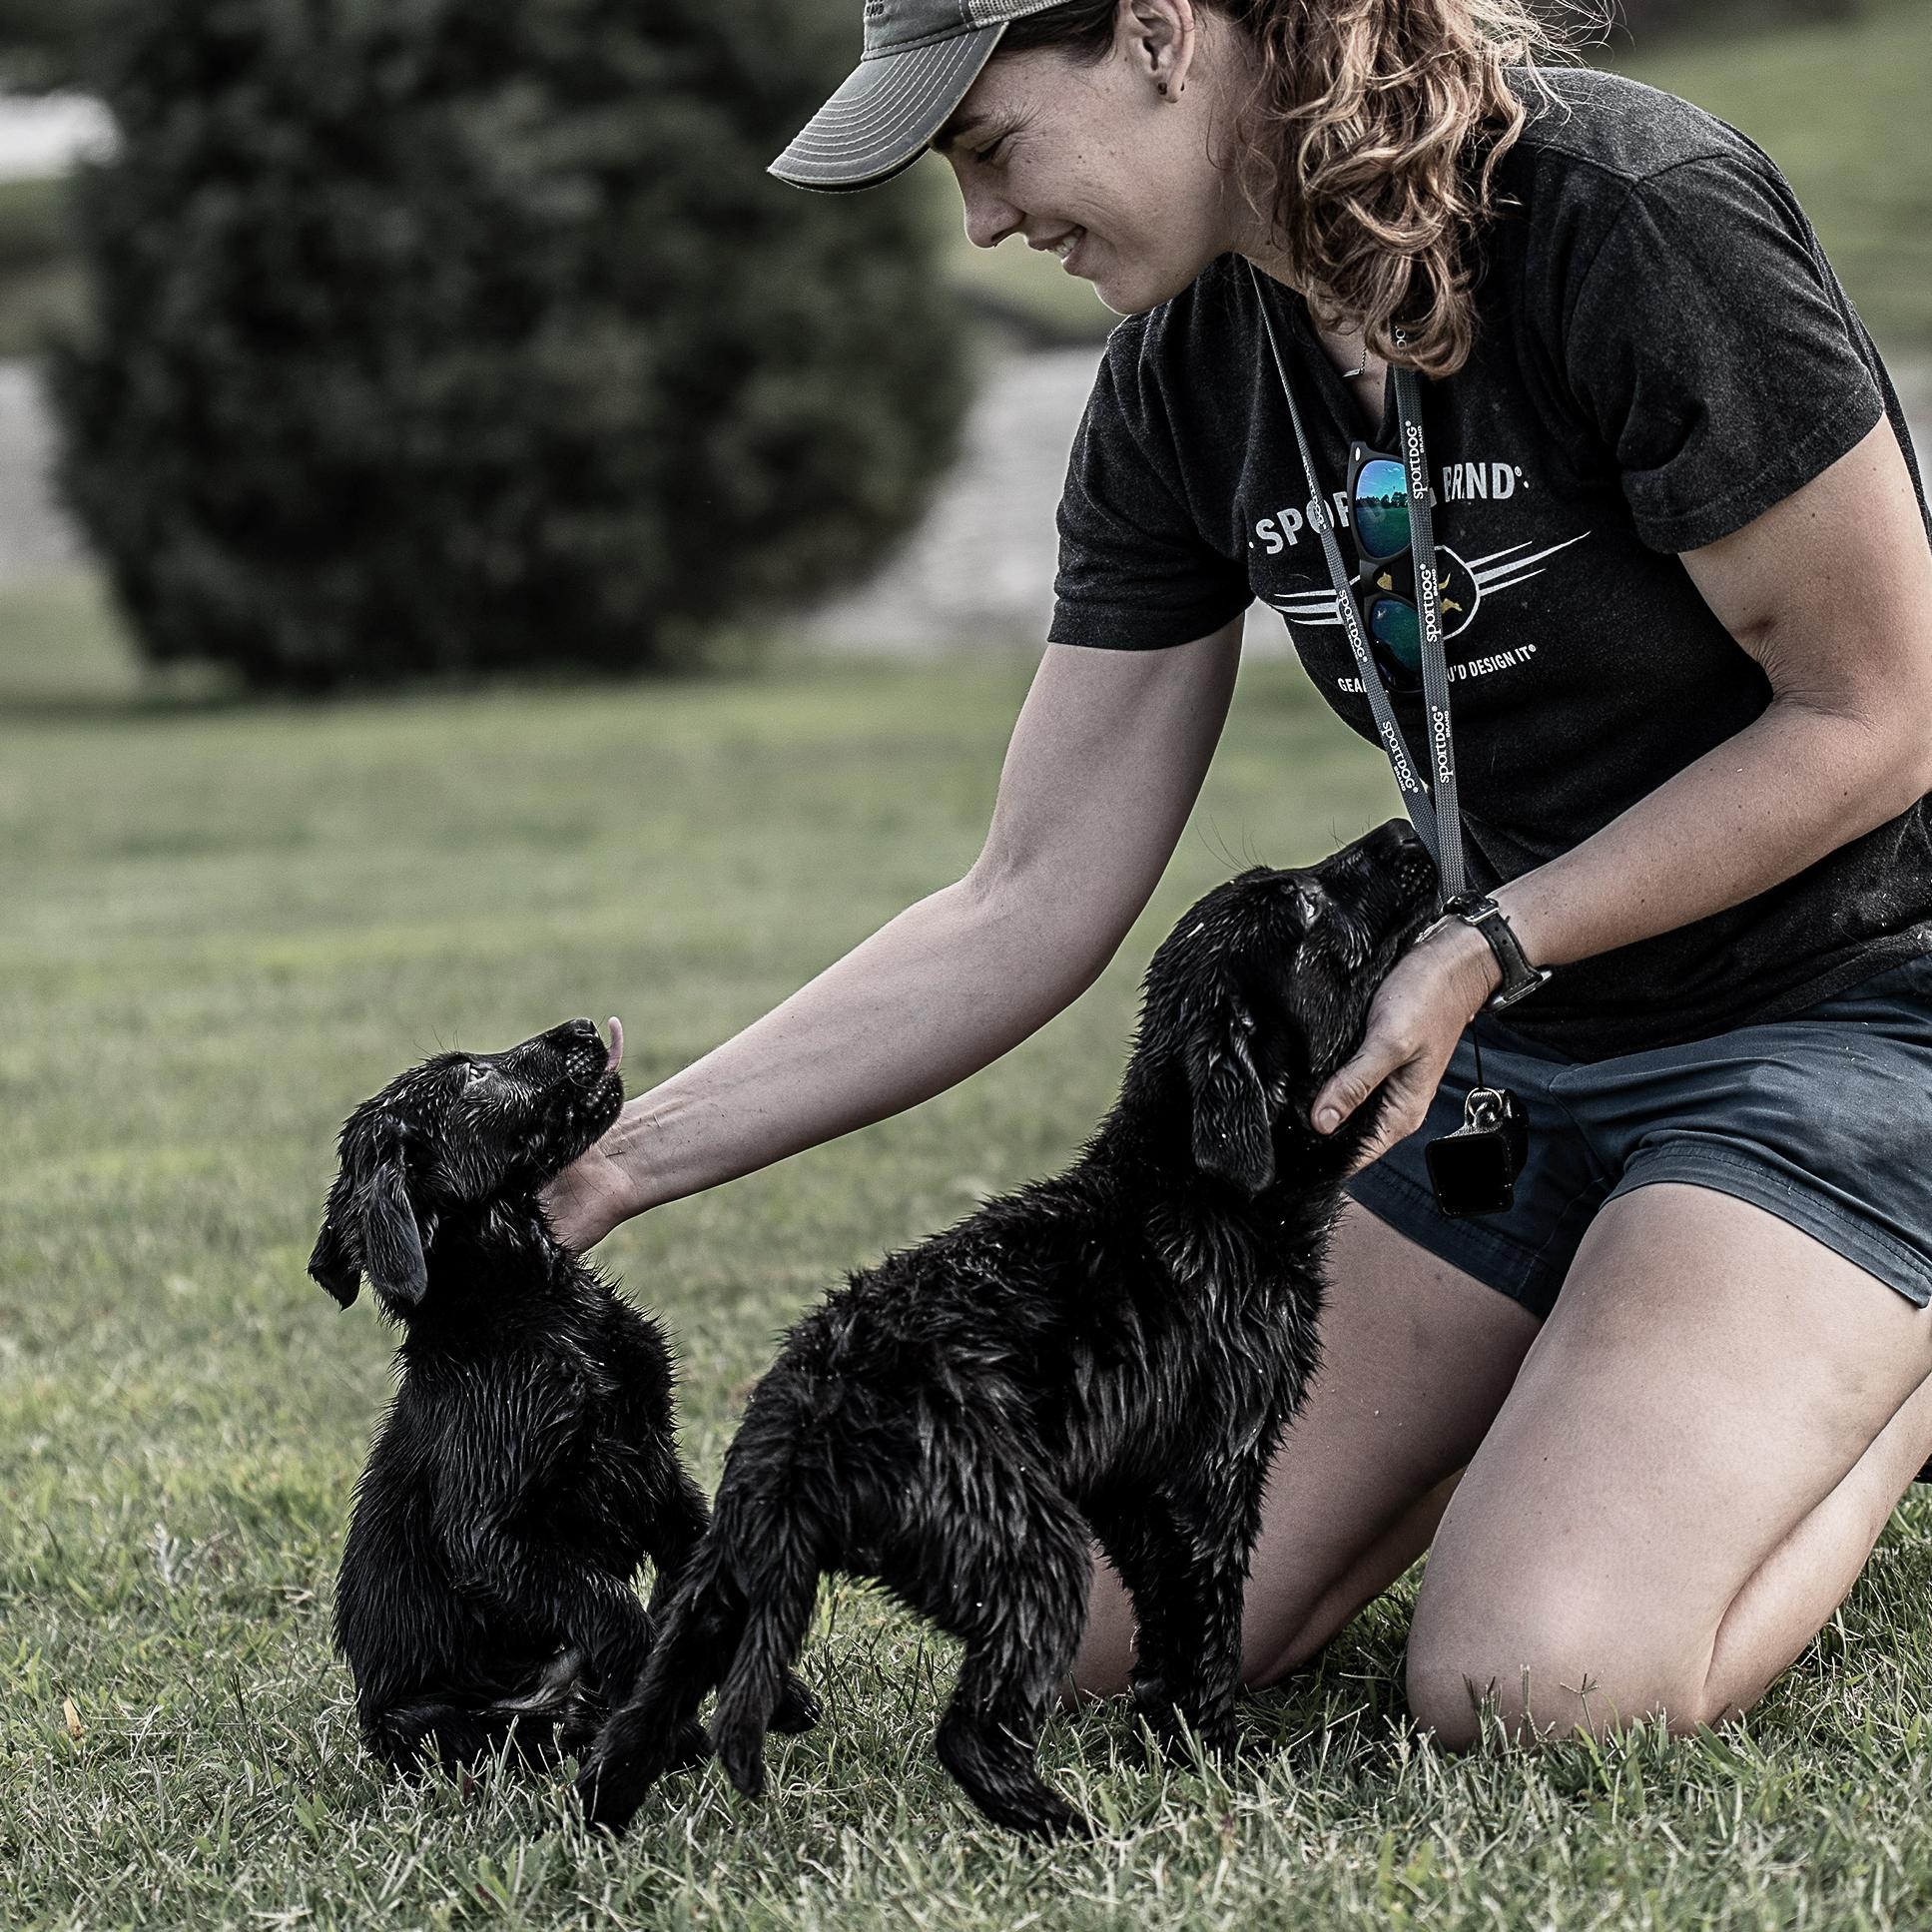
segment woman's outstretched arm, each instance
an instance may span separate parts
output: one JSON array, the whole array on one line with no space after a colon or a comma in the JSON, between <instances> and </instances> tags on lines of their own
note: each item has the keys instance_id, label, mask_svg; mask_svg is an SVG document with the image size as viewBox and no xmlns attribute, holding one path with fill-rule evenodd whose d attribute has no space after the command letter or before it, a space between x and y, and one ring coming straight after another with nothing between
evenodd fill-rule
<instances>
[{"instance_id":1,"label":"woman's outstretched arm","mask_svg":"<svg viewBox=\"0 0 1932 1932\"><path fill-rule=\"evenodd\" d=\"M1178 841L1225 721L1239 659L1240 620L1207 637L1165 650L1119 651L1049 644L1014 728L984 849L967 875L908 909L772 1011L628 1105L601 1143L552 1183L545 1201L561 1240L581 1251L631 1215L733 1178L917 1104L990 1063L1059 1012L1095 979L1145 905Z\"/></svg>"}]
</instances>

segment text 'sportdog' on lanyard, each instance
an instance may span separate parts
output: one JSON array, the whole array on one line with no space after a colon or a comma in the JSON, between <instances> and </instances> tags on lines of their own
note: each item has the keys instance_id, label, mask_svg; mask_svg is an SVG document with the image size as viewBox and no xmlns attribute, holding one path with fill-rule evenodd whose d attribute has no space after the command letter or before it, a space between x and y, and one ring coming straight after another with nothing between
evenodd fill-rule
<instances>
[{"instance_id":1,"label":"text 'sportdog' on lanyard","mask_svg":"<svg viewBox=\"0 0 1932 1932\"><path fill-rule=\"evenodd\" d=\"M1459 897L1465 889L1461 828L1433 526L1432 497L1418 383L1414 371L1398 364L1394 370L1404 463L1408 479L1413 561L1421 626L1421 673L1431 752L1430 777L1425 780L1412 757L1370 649L1354 590L1316 471L1312 449L1257 271L1248 264L1262 322L1293 423L1310 492L1307 519L1321 541L1345 632L1408 815L1437 866L1444 900Z\"/></svg>"},{"instance_id":2,"label":"text 'sportdog' on lanyard","mask_svg":"<svg viewBox=\"0 0 1932 1932\"><path fill-rule=\"evenodd\" d=\"M1394 375L1410 510L1411 550L1420 619L1421 672L1430 748L1429 778L1425 779L1410 753L1373 654L1316 469L1313 452L1257 271L1248 265L1267 341L1292 418L1309 490L1307 521L1319 537L1334 589L1338 612L1408 815L1437 866L1443 905L1451 908L1465 896L1465 875L1428 462L1419 384L1414 370L1397 363ZM1438 1209L1452 1217L1500 1213L1511 1207L1514 1183L1529 1157L1527 1120L1514 1094L1484 1081L1480 1043L1473 1018L1470 1026L1477 1084L1466 1099L1464 1127L1428 1141L1425 1150Z\"/></svg>"}]
</instances>

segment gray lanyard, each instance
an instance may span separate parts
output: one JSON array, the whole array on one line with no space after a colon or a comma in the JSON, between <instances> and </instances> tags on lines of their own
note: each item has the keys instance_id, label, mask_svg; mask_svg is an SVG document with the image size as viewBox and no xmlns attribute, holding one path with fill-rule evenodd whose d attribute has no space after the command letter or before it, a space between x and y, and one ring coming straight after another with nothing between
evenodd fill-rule
<instances>
[{"instance_id":1,"label":"gray lanyard","mask_svg":"<svg viewBox=\"0 0 1932 1932\"><path fill-rule=\"evenodd\" d=\"M1249 264L1260 316L1293 422L1311 495L1306 519L1321 541L1345 632L1408 815L1437 865L1444 899L1458 898L1465 890L1461 828L1433 526L1432 501L1418 383L1414 371L1397 364L1395 377L1403 460L1407 471L1418 609L1421 617L1421 671L1430 740L1433 786L1418 773L1372 655L1355 594L1314 466L1313 453L1257 271Z\"/></svg>"}]
</instances>

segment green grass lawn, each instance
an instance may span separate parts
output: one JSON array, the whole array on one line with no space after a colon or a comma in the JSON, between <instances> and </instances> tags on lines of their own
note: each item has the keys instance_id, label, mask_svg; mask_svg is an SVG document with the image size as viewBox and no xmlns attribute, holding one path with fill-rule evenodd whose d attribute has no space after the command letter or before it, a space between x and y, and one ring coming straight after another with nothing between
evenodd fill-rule
<instances>
[{"instance_id":1,"label":"green grass lawn","mask_svg":"<svg viewBox=\"0 0 1932 1932\"><path fill-rule=\"evenodd\" d=\"M1883 347L1913 354L1932 353L1932 22L1928 0L1871 0L1866 14L1853 21L1667 43L1657 51L1610 50L1608 64L1691 100L1740 128L1768 150L1792 182L1849 293ZM1101 339L1115 319L1083 284L1015 238L990 251L974 250L961 235L953 243L949 272L961 288L1019 313L1051 339ZM944 164L930 158L918 164L945 219L959 230L958 197Z\"/></svg>"},{"instance_id":2,"label":"green grass lawn","mask_svg":"<svg viewBox=\"0 0 1932 1932\"><path fill-rule=\"evenodd\" d=\"M405 1062L446 1042L500 1045L573 1011L626 1018L633 1080L662 1076L756 1015L906 903L958 875L975 853L1025 668L1003 658L914 667L784 662L739 683L522 690L308 707L211 705L135 683L88 592L57 587L0 600L0 1927L407 1927L1063 1928L1918 1926L1932 1918L1929 1505L1909 1506L1841 1614L1738 1733L1446 1758L1401 1729L1401 1655L1414 1579L1361 1616L1312 1671L1249 1707L1276 1754L1230 1777L1141 1769L1110 1712L1050 1727L1047 1772L1109 1825L1100 1844L1041 1855L984 1828L934 1764L929 1733L952 1669L949 1648L863 1591L828 1592L803 1667L830 1709L819 1733L776 1743L769 1801L740 1805L710 1769L664 1787L623 1845L586 1841L559 1777L387 1787L360 1757L328 1626L333 1567L354 1474L385 1393L388 1338L365 1302L343 1315L303 1275L341 1114ZM776 1330L843 1270L952 1219L984 1191L1060 1165L1112 1094L1145 957L1187 900L1249 855L1307 860L1391 810L1387 771L1321 710L1292 665L1251 666L1203 804L1151 912L1094 991L1001 1064L911 1114L620 1230L606 1257L673 1326L686 1364L686 1440L707 1481Z\"/></svg>"}]
</instances>

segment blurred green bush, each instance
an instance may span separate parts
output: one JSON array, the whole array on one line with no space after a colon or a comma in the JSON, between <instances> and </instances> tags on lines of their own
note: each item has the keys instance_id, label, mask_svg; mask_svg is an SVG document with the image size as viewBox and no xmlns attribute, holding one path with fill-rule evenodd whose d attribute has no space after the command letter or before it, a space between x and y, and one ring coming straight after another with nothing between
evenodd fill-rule
<instances>
[{"instance_id":1,"label":"blurred green bush","mask_svg":"<svg viewBox=\"0 0 1932 1932\"><path fill-rule=\"evenodd\" d=\"M77 177L73 214L87 269L88 318L51 365L66 449L60 478L152 659L222 659L258 685L301 688L543 663L630 669L694 662L707 624L855 573L910 516L952 452L966 397L961 322L932 263L936 237L906 196L815 197L779 186L763 169L851 63L850 7L768 0L89 0L73 55L76 77L107 101L122 131L118 153Z\"/></svg>"}]
</instances>

